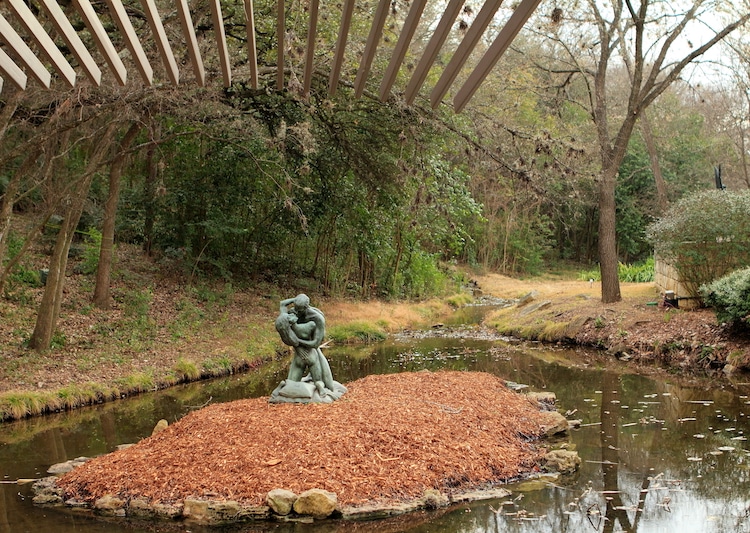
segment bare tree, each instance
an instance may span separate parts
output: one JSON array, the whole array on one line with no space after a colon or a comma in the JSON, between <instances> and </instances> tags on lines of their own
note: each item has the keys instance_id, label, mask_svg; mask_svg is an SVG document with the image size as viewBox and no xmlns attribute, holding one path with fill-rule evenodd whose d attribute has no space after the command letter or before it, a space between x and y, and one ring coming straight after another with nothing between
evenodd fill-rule
<instances>
[{"instance_id":1,"label":"bare tree","mask_svg":"<svg viewBox=\"0 0 750 533\"><path fill-rule=\"evenodd\" d=\"M615 192L619 170L635 127L645 110L707 52L750 19L750 9L745 2L729 5L713 0L704 0L667 2L663 0L616 0L606 3L588 0L586 16L574 21L574 27L565 28L565 23L558 25L553 35L556 55L565 59L543 67L569 84L580 78L584 97L575 101L587 109L596 131L600 165L598 179L598 204L599 210L598 245L602 284L602 301L606 303L619 301L621 297L618 275ZM630 64L631 85L624 102L611 102L610 72L626 61ZM580 15L573 4L569 16ZM586 34L587 27L594 31Z\"/></svg>"},{"instance_id":2,"label":"bare tree","mask_svg":"<svg viewBox=\"0 0 750 533\"><path fill-rule=\"evenodd\" d=\"M36 350L46 350L50 346L61 306L68 254L76 226L79 222L93 177L105 158L117 126L116 121L110 121L103 134L97 137L84 172L78 179L76 185L69 198L68 207L59 231L51 259L47 281L37 317L35 328L29 342L30 347Z\"/></svg>"},{"instance_id":3,"label":"bare tree","mask_svg":"<svg viewBox=\"0 0 750 533\"><path fill-rule=\"evenodd\" d=\"M104 215L102 227L102 239L96 277L96 282L93 299L95 305L102 309L108 309L110 305L110 285L114 248L115 220L119 198L120 186L120 180L125 162L128 149L135 139L143 126L138 122L134 122L125 134L120 142L118 150L110 166L108 196L104 208Z\"/></svg>"}]
</instances>

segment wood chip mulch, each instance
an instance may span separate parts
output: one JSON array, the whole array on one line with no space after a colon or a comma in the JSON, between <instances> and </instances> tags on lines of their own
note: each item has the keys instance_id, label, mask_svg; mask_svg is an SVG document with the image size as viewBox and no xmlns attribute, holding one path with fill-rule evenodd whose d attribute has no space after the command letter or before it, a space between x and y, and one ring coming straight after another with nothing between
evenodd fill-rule
<instances>
[{"instance_id":1,"label":"wood chip mulch","mask_svg":"<svg viewBox=\"0 0 750 533\"><path fill-rule=\"evenodd\" d=\"M423 372L371 376L347 384L349 392L333 404L269 404L265 397L212 405L191 413L164 430L129 447L91 460L60 478L57 484L65 489L66 497L91 502L107 494L127 499L141 497L153 502L174 503L189 497L233 500L252 505L264 505L267 492L278 487L298 493L317 487L337 494L339 504L353 506L376 502L393 502L415 499L431 488L445 492L473 489L519 477L536 469L541 452L533 441L541 433L545 415L534 401L508 389L500 378L484 373L447 371Z\"/></svg>"}]
</instances>

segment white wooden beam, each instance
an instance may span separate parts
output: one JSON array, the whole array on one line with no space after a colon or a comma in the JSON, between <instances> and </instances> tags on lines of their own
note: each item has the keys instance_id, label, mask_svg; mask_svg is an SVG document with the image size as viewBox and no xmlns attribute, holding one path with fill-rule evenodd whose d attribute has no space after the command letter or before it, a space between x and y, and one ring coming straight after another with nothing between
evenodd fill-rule
<instances>
[{"instance_id":1,"label":"white wooden beam","mask_svg":"<svg viewBox=\"0 0 750 533\"><path fill-rule=\"evenodd\" d=\"M502 3L502 0L487 0L452 57L432 91L430 96L432 107L436 108L449 89L459 72L479 41L484 32Z\"/></svg>"},{"instance_id":2,"label":"white wooden beam","mask_svg":"<svg viewBox=\"0 0 750 533\"><path fill-rule=\"evenodd\" d=\"M334 57L331 71L329 79L329 95L332 96L335 94L337 88L344 57L345 48L351 23L355 0L345 0L340 25L340 29L334 53Z\"/></svg>"},{"instance_id":3,"label":"white wooden beam","mask_svg":"<svg viewBox=\"0 0 750 533\"><path fill-rule=\"evenodd\" d=\"M71 88L75 85L76 74L75 71L62 54L55 43L46 32L42 26L26 4L21 0L7 0L8 6L14 13L19 21L39 47L39 48Z\"/></svg>"},{"instance_id":4,"label":"white wooden beam","mask_svg":"<svg viewBox=\"0 0 750 533\"><path fill-rule=\"evenodd\" d=\"M517 7L511 17L497 36L492 44L454 97L454 108L456 112L462 111L477 89L484 81L489 73L514 39L540 2L540 0L522 0L521 4Z\"/></svg>"},{"instance_id":5,"label":"white wooden beam","mask_svg":"<svg viewBox=\"0 0 750 533\"><path fill-rule=\"evenodd\" d=\"M250 82L253 89L258 89L258 73L257 50L255 34L254 9L253 2L252 0L244 0L244 5L246 24L248 55L248 60L250 71Z\"/></svg>"},{"instance_id":6,"label":"white wooden beam","mask_svg":"<svg viewBox=\"0 0 750 533\"><path fill-rule=\"evenodd\" d=\"M204 87L205 83L205 69L198 44L188 5L186 0L176 0L176 4L178 13L186 42L186 44L193 68L194 74L199 85Z\"/></svg>"},{"instance_id":7,"label":"white wooden beam","mask_svg":"<svg viewBox=\"0 0 750 533\"><path fill-rule=\"evenodd\" d=\"M281 91L284 88L285 38L286 33L285 28L285 4L284 0L277 0L277 27L276 31L277 37L277 90Z\"/></svg>"},{"instance_id":8,"label":"white wooden beam","mask_svg":"<svg viewBox=\"0 0 750 533\"><path fill-rule=\"evenodd\" d=\"M411 105L425 81L426 77L447 37L455 20L463 7L464 0L450 0L416 68L409 82L405 91L405 98L407 103Z\"/></svg>"},{"instance_id":9,"label":"white wooden beam","mask_svg":"<svg viewBox=\"0 0 750 533\"><path fill-rule=\"evenodd\" d=\"M168 77L173 85L179 84L179 73L175 58L166 35L163 24L154 0L140 0L143 7L156 44L160 54Z\"/></svg>"},{"instance_id":10,"label":"white wooden beam","mask_svg":"<svg viewBox=\"0 0 750 533\"><path fill-rule=\"evenodd\" d=\"M319 0L311 0L310 5L308 34L305 66L303 82L303 93L306 99L309 96L311 88L312 75L314 64L314 58L315 46L317 35L317 27L319 7Z\"/></svg>"},{"instance_id":11,"label":"white wooden beam","mask_svg":"<svg viewBox=\"0 0 750 533\"><path fill-rule=\"evenodd\" d=\"M73 0L98 47L105 59L117 81L120 85L124 86L127 79L127 71L123 63L89 1L90 0Z\"/></svg>"},{"instance_id":12,"label":"white wooden beam","mask_svg":"<svg viewBox=\"0 0 750 533\"><path fill-rule=\"evenodd\" d=\"M355 81L355 97L359 98L363 93L365 85L378 45L380 41L390 5L390 0L380 0L376 10L371 28Z\"/></svg>"},{"instance_id":13,"label":"white wooden beam","mask_svg":"<svg viewBox=\"0 0 750 533\"><path fill-rule=\"evenodd\" d=\"M50 88L51 77L50 73L26 44L4 17L0 13L0 35L9 47L28 70L35 79L46 88Z\"/></svg>"},{"instance_id":14,"label":"white wooden beam","mask_svg":"<svg viewBox=\"0 0 750 533\"><path fill-rule=\"evenodd\" d=\"M144 82L150 86L153 82L153 70L143 49L139 39L126 12L121 0L106 0L112 18L116 23L135 64Z\"/></svg>"},{"instance_id":15,"label":"white wooden beam","mask_svg":"<svg viewBox=\"0 0 750 533\"><path fill-rule=\"evenodd\" d=\"M385 74L381 82L379 94L381 102L385 101L397 76L398 70L403 62L406 52L415 32L423 11L426 4L426 0L412 0L412 5L405 21L395 48Z\"/></svg>"},{"instance_id":16,"label":"white wooden beam","mask_svg":"<svg viewBox=\"0 0 750 533\"><path fill-rule=\"evenodd\" d=\"M211 10L215 36L223 78L224 86L227 87L231 86L231 73L229 56L221 9L220 0L209 0Z\"/></svg>"},{"instance_id":17,"label":"white wooden beam","mask_svg":"<svg viewBox=\"0 0 750 533\"><path fill-rule=\"evenodd\" d=\"M55 0L39 0L46 10L52 23L73 54L76 58L87 77L94 85L99 86L101 83L101 71L60 7Z\"/></svg>"},{"instance_id":18,"label":"white wooden beam","mask_svg":"<svg viewBox=\"0 0 750 533\"><path fill-rule=\"evenodd\" d=\"M15 63L11 57L7 55L0 46L0 71L20 90L25 90L27 82L27 76Z\"/></svg>"}]
</instances>

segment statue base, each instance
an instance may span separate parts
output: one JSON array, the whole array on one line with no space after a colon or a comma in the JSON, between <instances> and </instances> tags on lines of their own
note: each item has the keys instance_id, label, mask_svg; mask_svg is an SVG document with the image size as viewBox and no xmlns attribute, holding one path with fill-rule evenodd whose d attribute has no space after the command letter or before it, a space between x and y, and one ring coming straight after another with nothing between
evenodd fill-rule
<instances>
[{"instance_id":1,"label":"statue base","mask_svg":"<svg viewBox=\"0 0 750 533\"><path fill-rule=\"evenodd\" d=\"M269 403L331 403L339 398L347 392L347 388L337 381L333 380L333 390L324 387L322 395L309 375L299 381L285 380L281 382L271 394L269 399Z\"/></svg>"}]
</instances>

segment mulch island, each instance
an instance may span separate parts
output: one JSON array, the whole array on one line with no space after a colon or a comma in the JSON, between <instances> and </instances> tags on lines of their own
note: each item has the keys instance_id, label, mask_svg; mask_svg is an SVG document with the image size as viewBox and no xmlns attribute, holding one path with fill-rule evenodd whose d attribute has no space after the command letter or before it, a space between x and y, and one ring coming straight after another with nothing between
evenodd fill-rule
<instances>
[{"instance_id":1,"label":"mulch island","mask_svg":"<svg viewBox=\"0 0 750 533\"><path fill-rule=\"evenodd\" d=\"M163 430L131 446L87 461L51 482L66 505L88 507L119 516L162 516L211 522L255 518L278 518L277 504L269 504L269 492L300 495L315 489L334 498L334 516L356 517L359 511L390 514L399 509L439 506L462 499L461 494L487 488L539 471L543 450L537 440L548 429L551 413L540 410L538 401L508 389L502 379L486 373L445 371L423 372L369 376L348 384L349 393L333 404L269 404L265 397L212 405L193 412ZM210 518L210 508L219 509L217 518Z\"/></svg>"}]
</instances>

